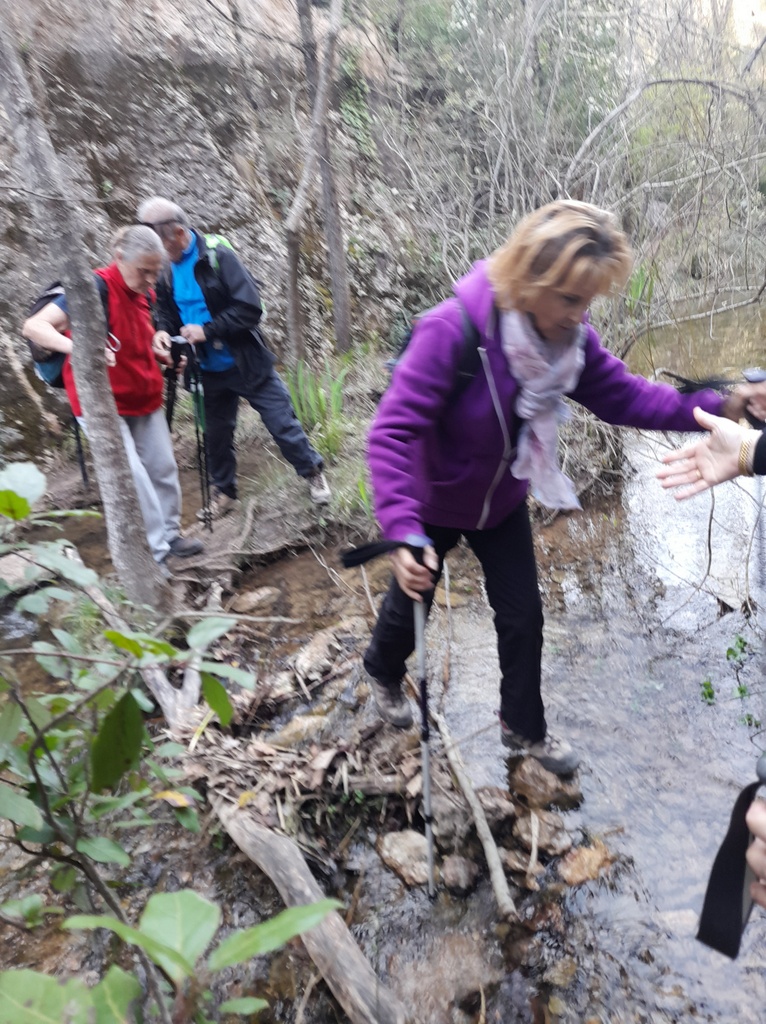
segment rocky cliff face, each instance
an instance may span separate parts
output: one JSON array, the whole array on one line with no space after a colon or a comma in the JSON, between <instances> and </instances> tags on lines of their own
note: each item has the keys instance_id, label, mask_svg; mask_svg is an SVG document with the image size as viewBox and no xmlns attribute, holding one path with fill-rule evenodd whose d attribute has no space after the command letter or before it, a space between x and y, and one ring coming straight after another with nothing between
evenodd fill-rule
<instances>
[{"instance_id":1,"label":"rocky cliff face","mask_svg":"<svg viewBox=\"0 0 766 1024\"><path fill-rule=\"evenodd\" d=\"M39 107L87 224L87 243L94 266L107 259L110 231L134 218L137 201L157 192L173 198L188 210L200 228L224 232L264 284L270 342L278 353L283 347L283 287L285 260L282 221L300 175L308 126L303 64L295 6L288 0L108 0L26 0L8 15ZM393 208L391 189L383 183L376 157L363 153L336 113L332 132L354 292L357 333L385 328L398 299L401 270L399 255L410 232ZM23 353L17 330L28 300L50 279L62 276L64 268L53 266L46 245L45 199L27 192L24 172L6 122L0 137L0 326ZM305 227L303 281L310 344L318 348L332 340L325 258L318 212L314 206ZM354 48L362 75L380 79L384 75L379 42L361 34L344 36L342 45ZM315 29L320 39L326 15L315 7Z\"/></svg>"}]
</instances>

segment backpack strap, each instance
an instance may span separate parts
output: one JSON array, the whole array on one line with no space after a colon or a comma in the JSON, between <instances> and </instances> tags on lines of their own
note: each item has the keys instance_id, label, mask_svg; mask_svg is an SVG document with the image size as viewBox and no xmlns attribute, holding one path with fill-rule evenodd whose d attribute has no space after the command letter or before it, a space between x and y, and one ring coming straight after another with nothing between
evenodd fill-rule
<instances>
[{"instance_id":1,"label":"backpack strap","mask_svg":"<svg viewBox=\"0 0 766 1024\"><path fill-rule=\"evenodd\" d=\"M219 271L218 247L223 246L233 251L233 247L227 238L221 235L214 233L210 233L203 236L208 249L211 265L217 275Z\"/></svg>"},{"instance_id":2,"label":"backpack strap","mask_svg":"<svg viewBox=\"0 0 766 1024\"><path fill-rule=\"evenodd\" d=\"M481 332L470 317L462 301L458 298L461 315L463 345L453 388L450 394L449 400L453 401L461 395L475 377L481 363L479 350L481 342Z\"/></svg>"}]
</instances>

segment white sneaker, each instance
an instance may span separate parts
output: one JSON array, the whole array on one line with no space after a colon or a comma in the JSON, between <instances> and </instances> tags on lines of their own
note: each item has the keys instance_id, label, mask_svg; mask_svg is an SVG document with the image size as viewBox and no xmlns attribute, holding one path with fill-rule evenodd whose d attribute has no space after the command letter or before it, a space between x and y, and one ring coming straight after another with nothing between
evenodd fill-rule
<instances>
[{"instance_id":1,"label":"white sneaker","mask_svg":"<svg viewBox=\"0 0 766 1024\"><path fill-rule=\"evenodd\" d=\"M209 506L209 512L211 520L218 520L238 507L238 500L227 495L219 492L212 499ZM196 514L196 518L204 523L206 519L206 509L199 509Z\"/></svg>"},{"instance_id":2,"label":"white sneaker","mask_svg":"<svg viewBox=\"0 0 766 1024\"><path fill-rule=\"evenodd\" d=\"M331 498L331 491L325 477L321 470L316 472L308 478L310 495L312 501L316 504L327 504Z\"/></svg>"}]
</instances>

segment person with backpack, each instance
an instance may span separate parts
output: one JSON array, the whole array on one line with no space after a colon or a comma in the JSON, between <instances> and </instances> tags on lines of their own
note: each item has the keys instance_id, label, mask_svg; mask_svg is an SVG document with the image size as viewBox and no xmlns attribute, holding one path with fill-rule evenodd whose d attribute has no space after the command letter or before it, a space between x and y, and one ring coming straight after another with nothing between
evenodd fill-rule
<instances>
[{"instance_id":1,"label":"person with backpack","mask_svg":"<svg viewBox=\"0 0 766 1024\"><path fill-rule=\"evenodd\" d=\"M684 396L670 385L650 382L633 374L603 346L586 313L593 299L625 284L633 263L627 240L608 213L588 204L559 200L538 209L521 222L505 244L454 284L455 295L419 318L369 432L368 453L377 516L389 545L394 574L363 660L379 715L394 726L409 728L413 716L402 687L406 660L414 649L413 601L431 605L445 556L464 536L481 564L497 633L500 668L500 734L504 746L536 758L546 769L565 776L575 770L580 760L568 743L548 732L541 690L543 612L527 504L529 489L540 503L559 510L580 508L573 484L558 466L558 426L566 417L565 396L581 404L607 423L662 430L695 431L694 406L738 420L755 385L744 385L724 398L710 390ZM466 362L465 314L479 332L477 369L469 383L456 391L457 375Z\"/></svg>"},{"instance_id":2,"label":"person with backpack","mask_svg":"<svg viewBox=\"0 0 766 1024\"><path fill-rule=\"evenodd\" d=\"M239 399L243 397L258 412L283 455L301 477L308 479L310 498L317 504L326 504L332 496L323 471L323 460L310 444L295 413L288 390L274 368L275 358L266 346L258 327L262 312L258 286L226 240L218 236L206 236L194 228L182 207L157 195L141 203L138 210L138 220L158 233L170 261L170 269L158 279L158 331L154 342L169 351L172 336L180 336L195 347L202 374L208 466L214 487L211 513L215 519L234 509L237 499L237 466L234 439Z\"/></svg>"},{"instance_id":3,"label":"person with backpack","mask_svg":"<svg viewBox=\"0 0 766 1024\"><path fill-rule=\"evenodd\" d=\"M113 238L113 262L95 271L108 323L107 354L108 375L120 419L122 435L136 489L150 547L155 560L163 566L169 555L182 558L200 554L204 549L200 540L181 536L181 492L178 470L162 405L164 383L158 360L168 362L163 350L153 348L154 329L148 300L165 260L164 248L154 232L138 225L120 229ZM42 350L66 354L61 373L74 416L86 428L74 381L70 356L73 344L66 298L63 289L25 322L21 333Z\"/></svg>"}]
</instances>

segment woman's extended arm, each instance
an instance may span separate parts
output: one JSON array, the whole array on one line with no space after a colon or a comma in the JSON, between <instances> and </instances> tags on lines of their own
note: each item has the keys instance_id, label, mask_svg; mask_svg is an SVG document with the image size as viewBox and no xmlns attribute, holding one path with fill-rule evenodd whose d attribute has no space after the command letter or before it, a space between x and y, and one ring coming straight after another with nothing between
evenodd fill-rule
<instances>
[{"instance_id":1,"label":"woman's extended arm","mask_svg":"<svg viewBox=\"0 0 766 1024\"><path fill-rule=\"evenodd\" d=\"M23 336L48 351L70 354L72 350L72 340L62 333L69 329L69 320L67 315L56 303L50 302L35 314L24 322L22 329Z\"/></svg>"}]
</instances>

